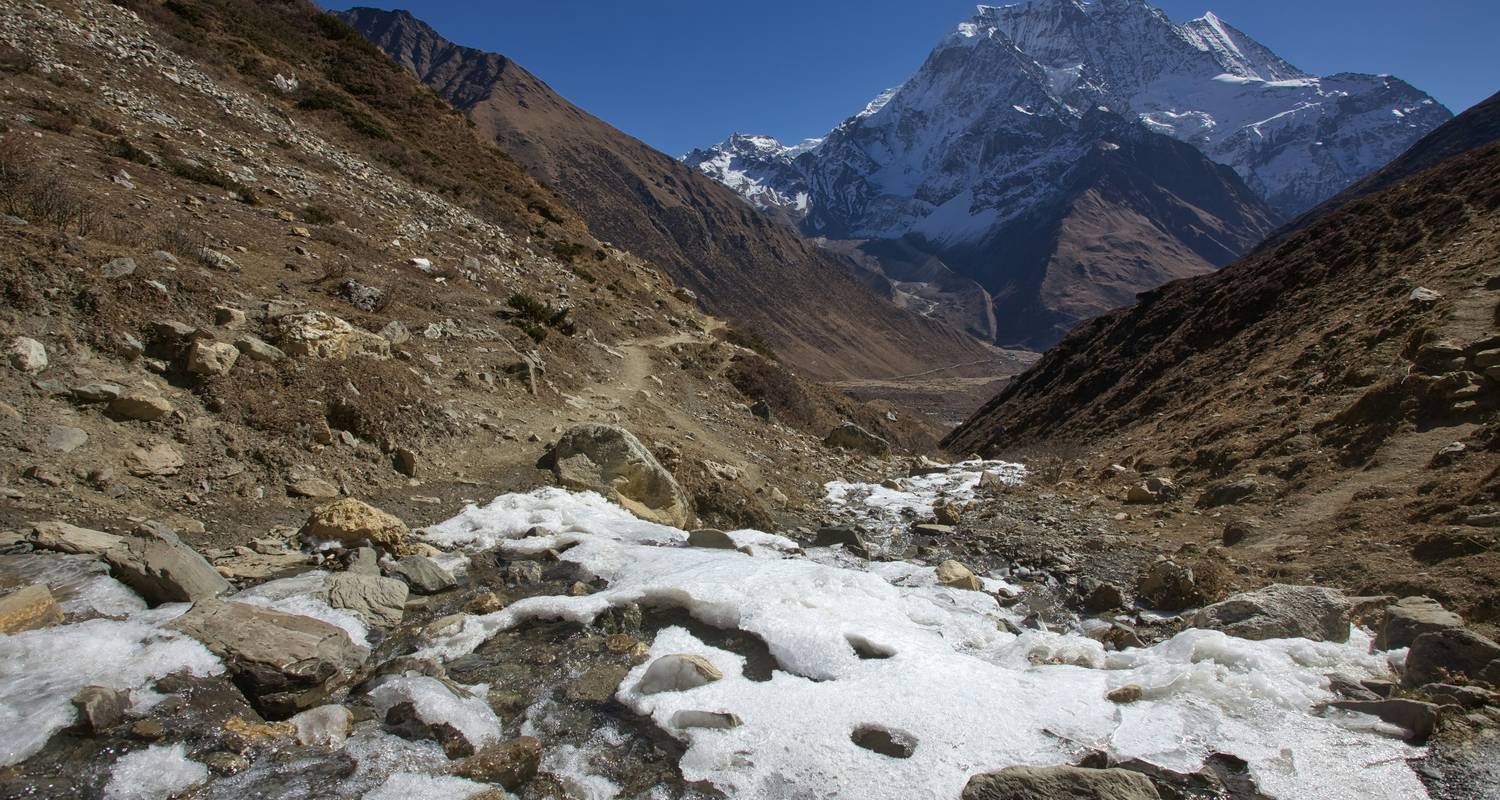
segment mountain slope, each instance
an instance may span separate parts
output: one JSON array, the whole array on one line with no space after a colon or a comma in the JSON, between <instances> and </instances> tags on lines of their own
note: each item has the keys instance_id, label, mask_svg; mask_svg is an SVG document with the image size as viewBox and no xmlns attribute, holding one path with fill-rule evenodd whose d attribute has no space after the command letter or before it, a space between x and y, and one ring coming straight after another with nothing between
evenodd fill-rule
<instances>
[{"instance_id":1,"label":"mountain slope","mask_svg":"<svg viewBox=\"0 0 1500 800\"><path fill-rule=\"evenodd\" d=\"M1489 524L1500 498L1500 272L1500 148L1484 114L1450 122L1412 150L1419 154L1451 142L1488 142L1350 203L1218 273L1166 285L1135 304L1082 325L946 439L949 449L992 453L1015 447L1088 448L1092 471L1113 463L1176 480L1189 500L1207 509L1237 503L1236 517L1259 516L1251 548L1286 576L1339 583L1362 593L1433 592L1462 601L1467 612L1492 622L1500 605L1492 579L1500 560ZM1348 560L1350 547L1380 557ZM1205 527L1216 523L1189 519L1183 525Z\"/></svg>"},{"instance_id":2,"label":"mountain slope","mask_svg":"<svg viewBox=\"0 0 1500 800\"><path fill-rule=\"evenodd\" d=\"M855 281L845 260L807 244L791 229L751 210L733 192L577 108L506 57L452 44L409 14L361 8L341 13L343 19L469 115L480 131L579 208L596 234L662 266L701 297L705 307L768 339L782 356L814 376L885 376L916 372L933 365L989 361L991 353L959 332L896 307Z\"/></svg>"},{"instance_id":3,"label":"mountain slope","mask_svg":"<svg viewBox=\"0 0 1500 800\"><path fill-rule=\"evenodd\" d=\"M805 233L841 239L909 238L983 286L995 297L1000 341L1046 346L1076 321L1112 307L1166 279L1201 273L1242 255L1283 219L1321 202L1391 159L1451 115L1429 97L1394 78L1354 75L1311 77L1211 14L1179 26L1142 0L1035 0L1001 7L984 7L940 42L914 76L808 148L784 148L761 137L749 148L744 136L688 155L686 161L745 194L754 203L801 217ZM1118 145L1123 137L1163 154L1181 142L1183 153L1156 157L1157 167L1136 173L1125 205L1091 209L1088 246L1047 250L1053 230L1065 228L1077 196L1062 184L1079 182L1068 171L1085 154ZM1045 231L1043 242L1010 243L1018 226ZM1045 272L1068 299L1036 288ZM1173 185L1166 159L1194 179ZM1176 212L1158 217L1163 206L1193 209L1191 220ZM1133 261L1152 265L1130 276L1120 267ZM1216 163L1234 172L1211 178ZM1144 131L1166 140L1149 145Z\"/></svg>"}]
</instances>

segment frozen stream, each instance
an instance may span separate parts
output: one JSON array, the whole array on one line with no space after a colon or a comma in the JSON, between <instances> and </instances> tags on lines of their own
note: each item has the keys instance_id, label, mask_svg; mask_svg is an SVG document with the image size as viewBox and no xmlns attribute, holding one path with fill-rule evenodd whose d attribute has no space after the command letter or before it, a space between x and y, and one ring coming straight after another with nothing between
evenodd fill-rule
<instances>
[{"instance_id":1,"label":"frozen stream","mask_svg":"<svg viewBox=\"0 0 1500 800\"><path fill-rule=\"evenodd\" d=\"M747 632L762 640L778 666L769 680L751 680L744 655L712 647L679 626L664 628L650 644L650 656L621 682L616 698L684 743L683 778L708 783L734 798L956 798L971 775L1014 765L1072 764L1090 748L1191 773L1217 752L1246 760L1262 792L1286 800L1428 797L1405 760L1421 753L1367 716L1316 710L1333 698L1326 676L1389 677L1387 654L1370 652L1368 634L1355 629L1347 645L1291 640L1253 642L1193 629L1152 647L1114 652L1078 632L1006 632L1021 620L990 593L1007 585L1001 578L984 577L987 593L941 587L929 566L903 562L866 562L832 547L803 551L790 539L757 531L730 532L741 550L688 548L686 532L642 521L595 494L543 489L498 498L424 531L425 540L448 551L526 554L550 549L608 583L594 595L529 597L488 615L470 615L418 654L448 660L470 653L497 632L533 619L588 622L612 607L633 603L681 608L713 627ZM223 669L201 645L159 627L186 607L146 610L111 579L76 565L74 605L105 608L117 616L0 638L0 752L13 764L36 752L68 719L68 697L90 683L134 689L137 712L159 699L148 689L155 679L180 669L207 676ZM399 740L373 722L360 724L342 748L358 765L336 797L464 798L490 787L435 775L447 761L435 743ZM889 486L832 483L826 501L839 512L875 528L908 524L902 512L928 513L938 500L971 498L983 470L1017 481L1025 472L1015 464L972 462ZM126 756L115 765L109 798L165 797L205 779L205 772L178 747L158 746ZM449 716L480 742L500 736L500 723L482 700L457 699L428 677L384 685L371 698L378 706L409 697ZM313 597L326 574L313 572L250 589L231 599L322 617L363 641L362 626ZM586 798L615 797L615 785L592 771L591 761L621 738L606 728L588 746L548 746L543 768L563 778L571 793ZM651 661L668 654L694 654L710 661L724 678L687 691L641 694L637 686ZM913 747L908 758L891 757L855 745L852 734L876 729ZM243 775L209 783L200 798L234 797L265 768L258 764ZM742 723L730 729L683 727L701 713L734 715ZM548 702L539 699L528 712L527 732L547 731ZM1128 684L1143 688L1143 699L1122 706L1105 695ZM74 562L37 561L37 570Z\"/></svg>"}]
</instances>

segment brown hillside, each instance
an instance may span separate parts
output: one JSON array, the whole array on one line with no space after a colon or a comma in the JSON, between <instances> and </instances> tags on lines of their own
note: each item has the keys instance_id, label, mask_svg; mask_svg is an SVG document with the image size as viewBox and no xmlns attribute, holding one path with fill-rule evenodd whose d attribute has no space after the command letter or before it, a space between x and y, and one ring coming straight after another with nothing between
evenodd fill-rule
<instances>
[{"instance_id":1,"label":"brown hillside","mask_svg":"<svg viewBox=\"0 0 1500 800\"><path fill-rule=\"evenodd\" d=\"M1500 620L1500 535L1500 420L1500 143L1460 155L1332 213L1270 248L1213 275L1177 282L1143 295L1137 304L1084 324L944 441L950 450L994 452L1036 446L1087 453L1089 479L1113 462L1135 472L1108 471L1105 491L1118 496L1136 473L1169 476L1184 486L1184 504L1159 511L1147 535L1215 542L1226 518L1259 516L1257 533L1241 546L1273 576L1340 585L1361 592L1430 593L1455 601L1480 622ZM1462 139L1470 133L1441 128L1433 137Z\"/></svg>"}]
</instances>

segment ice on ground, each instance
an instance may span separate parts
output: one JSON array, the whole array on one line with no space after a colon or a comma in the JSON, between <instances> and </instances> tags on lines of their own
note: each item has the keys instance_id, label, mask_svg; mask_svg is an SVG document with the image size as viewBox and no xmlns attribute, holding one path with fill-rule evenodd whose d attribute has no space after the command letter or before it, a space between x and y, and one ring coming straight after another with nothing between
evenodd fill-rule
<instances>
[{"instance_id":1,"label":"ice on ground","mask_svg":"<svg viewBox=\"0 0 1500 800\"><path fill-rule=\"evenodd\" d=\"M329 572L320 570L313 570L293 576L275 580L244 590L227 599L291 614L307 616L329 623L345 630L356 645L368 648L368 627L355 615L342 609L334 609L324 599Z\"/></svg>"},{"instance_id":2,"label":"ice on ground","mask_svg":"<svg viewBox=\"0 0 1500 800\"><path fill-rule=\"evenodd\" d=\"M793 557L747 558L738 552L681 547L684 532L640 521L595 495L545 489L472 508L427 533L434 542L515 553L568 544L561 557L607 582L607 588L588 596L527 598L491 615L468 617L459 632L435 644L426 654L450 657L471 651L495 632L535 617L587 622L609 607L631 603L684 608L702 622L759 636L779 666L768 682L748 681L739 655L708 646L680 628L661 631L652 645L651 658L676 652L701 654L722 670L724 679L688 691L639 696L633 688L644 667L626 677L618 697L687 744L681 770L688 781L706 781L733 797L812 796L836 786L839 795L864 797L957 796L971 775L1008 766L1070 763L1088 746L1190 772L1216 751L1244 757L1264 792L1279 797L1418 799L1427 795L1405 761L1421 750L1346 724L1345 715L1319 716L1314 706L1333 698L1324 675L1387 676L1386 656L1368 653L1369 638L1357 632L1346 645L1293 640L1252 642L1194 629L1150 648L1110 652L1080 633L1007 633L1002 624L1017 617L988 594L934 586L929 566L888 564L852 567ZM882 519L894 509L925 509L942 496L962 500L992 463L970 462L941 474L906 479L900 491L832 485L829 501L865 519ZM855 746L849 737L867 724L902 730L918 742L911 758L896 760ZM732 730L674 729L670 719L683 710L734 713L744 724ZM1106 693L1128 683L1145 687L1145 699L1125 707L1106 700Z\"/></svg>"},{"instance_id":3,"label":"ice on ground","mask_svg":"<svg viewBox=\"0 0 1500 800\"><path fill-rule=\"evenodd\" d=\"M188 759L185 745L178 744L170 746L154 746L124 755L115 763L103 794L104 800L165 800L179 795L207 780L209 772L206 766Z\"/></svg>"},{"instance_id":4,"label":"ice on ground","mask_svg":"<svg viewBox=\"0 0 1500 800\"><path fill-rule=\"evenodd\" d=\"M199 642L159 627L187 610L186 604L176 604L138 613L125 620L99 619L0 637L0 765L16 764L41 749L53 734L74 722L77 713L70 700L83 687L95 685L131 691L132 709L139 712L159 702L162 697L149 689L157 679L182 670L200 677L222 673L223 664Z\"/></svg>"},{"instance_id":5,"label":"ice on ground","mask_svg":"<svg viewBox=\"0 0 1500 800\"><path fill-rule=\"evenodd\" d=\"M442 776L413 773L398 773L389 777L379 786L363 795L363 800L461 800L495 788L489 785L451 776ZM503 798L513 796L497 789Z\"/></svg>"},{"instance_id":6,"label":"ice on ground","mask_svg":"<svg viewBox=\"0 0 1500 800\"><path fill-rule=\"evenodd\" d=\"M1019 484L1027 472L1023 465L1004 461L970 460L953 465L947 470L929 474L896 479L897 488L893 489L879 484L833 481L825 484L825 502L831 509L878 533L904 530L912 520L932 516L936 505L942 502L967 502L975 499L978 485L983 473L992 472L1006 484Z\"/></svg>"},{"instance_id":7,"label":"ice on ground","mask_svg":"<svg viewBox=\"0 0 1500 800\"><path fill-rule=\"evenodd\" d=\"M572 745L563 745L547 749L541 765L542 770L554 776L561 782L569 797L579 800L612 800L619 795L620 787L609 779L593 771L589 751Z\"/></svg>"},{"instance_id":8,"label":"ice on ground","mask_svg":"<svg viewBox=\"0 0 1500 800\"><path fill-rule=\"evenodd\" d=\"M470 745L476 750L501 738L501 722L486 701L487 686L475 687L472 695L460 696L439 680L425 676L400 676L383 682L369 695L380 719L384 719L391 708L409 701L414 707L419 719L428 724L447 723L460 732Z\"/></svg>"}]
</instances>

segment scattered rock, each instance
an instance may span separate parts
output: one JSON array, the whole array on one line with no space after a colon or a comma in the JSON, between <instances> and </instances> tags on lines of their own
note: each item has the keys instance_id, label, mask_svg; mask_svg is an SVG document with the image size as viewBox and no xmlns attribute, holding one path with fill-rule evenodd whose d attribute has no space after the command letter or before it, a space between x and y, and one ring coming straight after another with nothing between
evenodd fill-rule
<instances>
[{"instance_id":1,"label":"scattered rock","mask_svg":"<svg viewBox=\"0 0 1500 800\"><path fill-rule=\"evenodd\" d=\"M488 745L482 748L475 754L452 765L450 772L457 776L484 783L497 784L508 790L515 790L535 777L539 768L542 752L540 742L531 736L522 736L515 739Z\"/></svg>"},{"instance_id":2,"label":"scattered rock","mask_svg":"<svg viewBox=\"0 0 1500 800\"><path fill-rule=\"evenodd\" d=\"M689 654L672 654L658 658L647 668L636 687L640 694L646 695L672 691L683 691L693 689L721 679L723 674L703 657Z\"/></svg>"},{"instance_id":3,"label":"scattered rock","mask_svg":"<svg viewBox=\"0 0 1500 800\"><path fill-rule=\"evenodd\" d=\"M1462 442L1453 442L1440 448L1430 461L1430 467L1439 468L1449 466L1460 460L1466 452L1466 445Z\"/></svg>"},{"instance_id":4,"label":"scattered rock","mask_svg":"<svg viewBox=\"0 0 1500 800\"><path fill-rule=\"evenodd\" d=\"M249 760L242 755L224 750L219 750L205 755L200 759L213 773L222 777L232 776L240 773L249 768L250 764Z\"/></svg>"},{"instance_id":5,"label":"scattered rock","mask_svg":"<svg viewBox=\"0 0 1500 800\"><path fill-rule=\"evenodd\" d=\"M206 377L221 377L229 374L239 357L239 350L234 346L227 343L199 339L192 344L187 352L185 363L186 369L190 374Z\"/></svg>"},{"instance_id":6,"label":"scattered rock","mask_svg":"<svg viewBox=\"0 0 1500 800\"><path fill-rule=\"evenodd\" d=\"M382 337L357 328L344 320L321 311L313 311L286 315L277 320L278 342L284 351L293 356L326 359L346 359L352 357L363 357L386 359L390 357L390 342Z\"/></svg>"},{"instance_id":7,"label":"scattered rock","mask_svg":"<svg viewBox=\"0 0 1500 800\"><path fill-rule=\"evenodd\" d=\"M280 349L256 337L247 334L239 337L234 344L241 354L252 361L267 363L277 362L286 358L286 354Z\"/></svg>"},{"instance_id":8,"label":"scattered rock","mask_svg":"<svg viewBox=\"0 0 1500 800\"><path fill-rule=\"evenodd\" d=\"M1408 296L1408 301L1415 305L1426 306L1430 306L1441 300L1443 295L1436 291L1423 287L1417 287L1412 290Z\"/></svg>"},{"instance_id":9,"label":"scattered rock","mask_svg":"<svg viewBox=\"0 0 1500 800\"><path fill-rule=\"evenodd\" d=\"M956 526L961 523L962 507L954 503L939 503L934 508L934 515L937 522L943 525Z\"/></svg>"},{"instance_id":10,"label":"scattered rock","mask_svg":"<svg viewBox=\"0 0 1500 800\"><path fill-rule=\"evenodd\" d=\"M1128 704L1136 702L1144 698L1144 691L1143 687L1132 684L1128 684L1112 690L1106 694L1106 699L1114 703L1121 704Z\"/></svg>"},{"instance_id":11,"label":"scattered rock","mask_svg":"<svg viewBox=\"0 0 1500 800\"><path fill-rule=\"evenodd\" d=\"M1389 650L1408 647L1422 634L1464 626L1464 620L1460 616L1446 609L1438 602L1426 597L1417 596L1403 598L1385 608L1385 619L1377 633L1375 647L1381 650Z\"/></svg>"},{"instance_id":12,"label":"scattered rock","mask_svg":"<svg viewBox=\"0 0 1500 800\"><path fill-rule=\"evenodd\" d=\"M977 775L970 779L963 791L960 800L1160 800L1159 794L1149 779L1142 774L1121 769L1089 769L1067 766L1048 767L1011 767L992 773Z\"/></svg>"},{"instance_id":13,"label":"scattered rock","mask_svg":"<svg viewBox=\"0 0 1500 800\"><path fill-rule=\"evenodd\" d=\"M198 553L186 544L171 530L158 524L147 523L122 539L120 546L105 552L104 557L111 567L115 578L128 585L153 606L169 602L194 602L216 597L231 589L227 581Z\"/></svg>"},{"instance_id":14,"label":"scattered rock","mask_svg":"<svg viewBox=\"0 0 1500 800\"><path fill-rule=\"evenodd\" d=\"M1082 599L1082 605L1085 610L1094 613L1102 613L1126 607L1128 600L1123 589L1115 584L1107 582L1102 582L1092 588Z\"/></svg>"},{"instance_id":15,"label":"scattered rock","mask_svg":"<svg viewBox=\"0 0 1500 800\"><path fill-rule=\"evenodd\" d=\"M354 614L367 624L378 627L393 627L401 622L408 593L407 584L395 579L346 572L329 576L323 591L329 606L346 610Z\"/></svg>"},{"instance_id":16,"label":"scattered rock","mask_svg":"<svg viewBox=\"0 0 1500 800\"><path fill-rule=\"evenodd\" d=\"M383 327L378 334L390 344L395 345L404 344L410 340L410 333L406 327L399 321L393 320Z\"/></svg>"},{"instance_id":17,"label":"scattered rock","mask_svg":"<svg viewBox=\"0 0 1500 800\"><path fill-rule=\"evenodd\" d=\"M482 615L493 613L503 609L509 605L509 599L504 595L498 592L490 591L475 596L465 604L464 611L471 614Z\"/></svg>"},{"instance_id":18,"label":"scattered rock","mask_svg":"<svg viewBox=\"0 0 1500 800\"><path fill-rule=\"evenodd\" d=\"M869 547L856 527L849 525L841 525L818 528L812 546L817 547L830 547L843 545L850 553L861 557L868 558L871 552Z\"/></svg>"},{"instance_id":19,"label":"scattered rock","mask_svg":"<svg viewBox=\"0 0 1500 800\"><path fill-rule=\"evenodd\" d=\"M116 384L105 382L92 382L71 388L71 394L74 400L80 403L99 403L108 402L115 399L123 392L124 388Z\"/></svg>"},{"instance_id":20,"label":"scattered rock","mask_svg":"<svg viewBox=\"0 0 1500 800\"><path fill-rule=\"evenodd\" d=\"M685 709L674 713L670 722L672 726L680 730L697 728L706 729L733 729L741 726L743 722L738 715L727 712L714 712Z\"/></svg>"},{"instance_id":21,"label":"scattered rock","mask_svg":"<svg viewBox=\"0 0 1500 800\"><path fill-rule=\"evenodd\" d=\"M724 531L716 529L698 529L688 533L687 546L700 548L734 550L738 547L737 543Z\"/></svg>"},{"instance_id":22,"label":"scattered rock","mask_svg":"<svg viewBox=\"0 0 1500 800\"><path fill-rule=\"evenodd\" d=\"M1222 631L1232 636L1252 640L1260 640L1301 637L1317 641L1347 642L1349 637L1349 602L1340 592L1323 587L1275 584L1254 592L1239 594L1200 610L1193 619L1193 626Z\"/></svg>"},{"instance_id":23,"label":"scattered rock","mask_svg":"<svg viewBox=\"0 0 1500 800\"><path fill-rule=\"evenodd\" d=\"M968 568L956 560L948 560L941 563L936 569L936 577L939 585L959 589L975 591L983 591L983 585L979 578Z\"/></svg>"},{"instance_id":24,"label":"scattered rock","mask_svg":"<svg viewBox=\"0 0 1500 800\"><path fill-rule=\"evenodd\" d=\"M397 472L411 478L417 478L419 471L419 460L416 452L408 448L400 447L393 452L393 466Z\"/></svg>"},{"instance_id":25,"label":"scattered rock","mask_svg":"<svg viewBox=\"0 0 1500 800\"><path fill-rule=\"evenodd\" d=\"M282 719L322 703L330 693L347 683L369 654L365 648L354 644L343 629L317 619L233 602L207 600L196 602L188 612L167 626L196 639L225 661L237 684L261 713L270 719Z\"/></svg>"},{"instance_id":26,"label":"scattered rock","mask_svg":"<svg viewBox=\"0 0 1500 800\"><path fill-rule=\"evenodd\" d=\"M851 422L844 422L829 433L823 442L827 446L857 452L876 457L882 458L890 455L890 446L888 441Z\"/></svg>"},{"instance_id":27,"label":"scattered rock","mask_svg":"<svg viewBox=\"0 0 1500 800\"><path fill-rule=\"evenodd\" d=\"M351 498L343 498L315 510L301 529L300 534L304 540L319 542L336 542L348 548L368 544L388 552L400 552L406 548L407 527L399 518L361 501Z\"/></svg>"},{"instance_id":28,"label":"scattered rock","mask_svg":"<svg viewBox=\"0 0 1500 800\"><path fill-rule=\"evenodd\" d=\"M1262 488L1261 483L1253 477L1245 477L1238 480L1216 484L1205 490L1200 496L1197 502L1199 508L1212 508L1228 505L1233 505L1241 503L1256 495Z\"/></svg>"},{"instance_id":29,"label":"scattered rock","mask_svg":"<svg viewBox=\"0 0 1500 800\"><path fill-rule=\"evenodd\" d=\"M687 527L691 519L691 505L674 478L633 434L617 426L591 424L578 426L568 430L537 466L551 469L560 483L570 488L597 491L646 520L680 528Z\"/></svg>"},{"instance_id":30,"label":"scattered rock","mask_svg":"<svg viewBox=\"0 0 1500 800\"><path fill-rule=\"evenodd\" d=\"M1500 658L1500 644L1465 628L1443 628L1418 635L1412 642L1406 660L1403 684L1410 687L1433 683L1445 683L1456 677L1479 678L1492 663Z\"/></svg>"},{"instance_id":31,"label":"scattered rock","mask_svg":"<svg viewBox=\"0 0 1500 800\"><path fill-rule=\"evenodd\" d=\"M45 347L37 340L27 337L18 337L13 339L6 351L8 363L14 368L24 373L34 374L44 371L48 366L48 357Z\"/></svg>"},{"instance_id":32,"label":"scattered rock","mask_svg":"<svg viewBox=\"0 0 1500 800\"><path fill-rule=\"evenodd\" d=\"M1136 595L1150 608L1168 611L1179 611L1200 605L1206 600L1198 586L1192 569L1163 558L1152 565L1141 578L1136 588Z\"/></svg>"},{"instance_id":33,"label":"scattered rock","mask_svg":"<svg viewBox=\"0 0 1500 800\"><path fill-rule=\"evenodd\" d=\"M337 486L326 480L314 477L304 477L287 484L287 494L292 497L316 498L320 499L335 498L339 496L340 492Z\"/></svg>"},{"instance_id":34,"label":"scattered rock","mask_svg":"<svg viewBox=\"0 0 1500 800\"><path fill-rule=\"evenodd\" d=\"M863 725L853 731L850 738L853 743L860 747L892 758L903 759L909 758L914 754L918 743L915 737L906 732L873 725Z\"/></svg>"},{"instance_id":35,"label":"scattered rock","mask_svg":"<svg viewBox=\"0 0 1500 800\"><path fill-rule=\"evenodd\" d=\"M177 474L185 464L185 460L181 453L169 444L161 443L148 448L135 448L131 450L126 459L127 470L136 477L157 477Z\"/></svg>"},{"instance_id":36,"label":"scattered rock","mask_svg":"<svg viewBox=\"0 0 1500 800\"><path fill-rule=\"evenodd\" d=\"M137 264L133 258L123 257L112 259L100 268L101 277L111 280L129 276L137 270Z\"/></svg>"},{"instance_id":37,"label":"scattered rock","mask_svg":"<svg viewBox=\"0 0 1500 800\"><path fill-rule=\"evenodd\" d=\"M1244 543L1256 537L1260 531L1260 527L1258 523L1252 520L1244 519L1232 519L1225 523L1222 534L1222 541L1225 546L1230 547Z\"/></svg>"},{"instance_id":38,"label":"scattered rock","mask_svg":"<svg viewBox=\"0 0 1500 800\"><path fill-rule=\"evenodd\" d=\"M0 598L0 634L9 635L60 624L64 619L64 613L45 584L36 582Z\"/></svg>"},{"instance_id":39,"label":"scattered rock","mask_svg":"<svg viewBox=\"0 0 1500 800\"><path fill-rule=\"evenodd\" d=\"M52 426L49 430L44 443L48 449L63 453L69 453L81 447L88 442L89 437L87 433L81 429L69 426Z\"/></svg>"},{"instance_id":40,"label":"scattered rock","mask_svg":"<svg viewBox=\"0 0 1500 800\"><path fill-rule=\"evenodd\" d=\"M174 408L169 401L154 390L141 388L132 388L124 391L110 401L105 413L116 419L140 421L156 421L170 414Z\"/></svg>"},{"instance_id":41,"label":"scattered rock","mask_svg":"<svg viewBox=\"0 0 1500 800\"><path fill-rule=\"evenodd\" d=\"M99 733L122 723L130 703L129 692L101 686L87 686L77 692L71 700L72 705L78 710L78 717L74 727L77 731L91 735Z\"/></svg>"},{"instance_id":42,"label":"scattered rock","mask_svg":"<svg viewBox=\"0 0 1500 800\"><path fill-rule=\"evenodd\" d=\"M454 575L429 558L418 555L404 557L389 567L388 573L393 577L401 579L417 594L428 595L445 591L458 585Z\"/></svg>"},{"instance_id":43,"label":"scattered rock","mask_svg":"<svg viewBox=\"0 0 1500 800\"><path fill-rule=\"evenodd\" d=\"M1163 503L1175 499L1180 495L1180 491L1174 482L1169 479L1157 477L1150 477L1140 484L1131 486L1127 493L1126 502L1130 504L1150 504Z\"/></svg>"},{"instance_id":44,"label":"scattered rock","mask_svg":"<svg viewBox=\"0 0 1500 800\"><path fill-rule=\"evenodd\" d=\"M220 305L213 308L213 318L216 325L231 329L242 327L248 318L243 310L228 306Z\"/></svg>"},{"instance_id":45,"label":"scattered rock","mask_svg":"<svg viewBox=\"0 0 1500 800\"><path fill-rule=\"evenodd\" d=\"M303 746L338 747L346 740L352 728L354 721L353 715L347 707L335 703L305 710L295 715L290 720L295 729L297 742Z\"/></svg>"}]
</instances>

